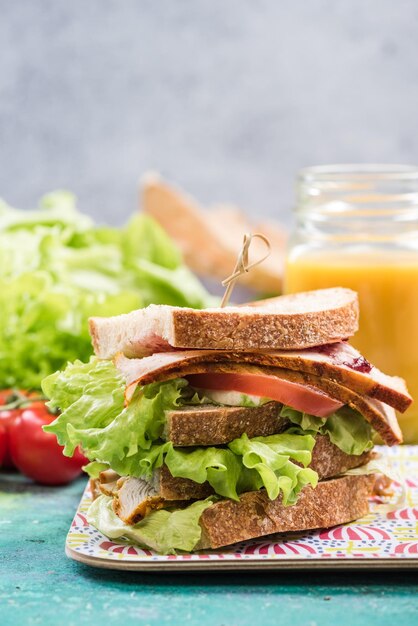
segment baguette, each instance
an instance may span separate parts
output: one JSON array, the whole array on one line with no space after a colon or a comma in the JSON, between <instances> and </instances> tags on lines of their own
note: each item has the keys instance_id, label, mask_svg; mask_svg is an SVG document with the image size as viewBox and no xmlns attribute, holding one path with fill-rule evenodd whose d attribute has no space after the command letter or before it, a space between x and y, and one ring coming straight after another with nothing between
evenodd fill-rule
<instances>
[{"instance_id":1,"label":"baguette","mask_svg":"<svg viewBox=\"0 0 418 626\"><path fill-rule=\"evenodd\" d=\"M315 490L307 485L299 495L298 501L293 506L283 506L280 495L276 500L271 501L264 490L244 493L238 502L230 500L223 500L212 505L203 512L199 520L202 530L202 537L196 549L218 548L242 541L275 533L302 531L335 526L363 517L369 510L368 499L372 494L377 476L373 475L353 475L319 482Z\"/></svg>"},{"instance_id":2,"label":"baguette","mask_svg":"<svg viewBox=\"0 0 418 626\"><path fill-rule=\"evenodd\" d=\"M356 292L343 288L332 288L278 297L264 300L262 306L251 305L199 310L161 305L153 305L125 314L109 318L93 317L88 321L95 354L101 358L111 358L120 352L132 357L178 348L248 351L255 350L299 350L340 341L353 335L358 330L358 301Z\"/></svg>"},{"instance_id":3,"label":"baguette","mask_svg":"<svg viewBox=\"0 0 418 626\"><path fill-rule=\"evenodd\" d=\"M220 281L231 272L241 248L244 234L250 232L260 232L268 234L271 245L271 255L260 265L256 266L240 278L240 284L256 291L273 294L281 291L283 274L286 233L277 222L251 223L239 209L229 206L220 206L207 210L202 209L195 200L180 190L162 180L158 174L148 173L141 180L141 209L159 222L169 235L179 246L187 265L195 272L201 276ZM256 239L252 241L251 252L253 258L259 258L264 252L263 244Z\"/></svg>"}]
</instances>

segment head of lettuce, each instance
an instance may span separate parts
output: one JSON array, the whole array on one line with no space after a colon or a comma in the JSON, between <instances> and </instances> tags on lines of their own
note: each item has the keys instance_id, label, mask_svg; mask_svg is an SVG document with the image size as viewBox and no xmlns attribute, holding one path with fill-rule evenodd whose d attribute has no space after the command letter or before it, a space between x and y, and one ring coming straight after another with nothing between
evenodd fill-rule
<instances>
[{"instance_id":1,"label":"head of lettuce","mask_svg":"<svg viewBox=\"0 0 418 626\"><path fill-rule=\"evenodd\" d=\"M182 262L179 252L165 233L152 219L144 215L135 214L124 228L97 227L91 219L76 209L74 195L60 190L44 197L38 209L31 211L20 211L0 202L0 388L38 389L43 378L75 359L87 360L92 351L86 319L93 315L111 316L155 303L202 308L214 302L198 281Z\"/></svg>"}]
</instances>

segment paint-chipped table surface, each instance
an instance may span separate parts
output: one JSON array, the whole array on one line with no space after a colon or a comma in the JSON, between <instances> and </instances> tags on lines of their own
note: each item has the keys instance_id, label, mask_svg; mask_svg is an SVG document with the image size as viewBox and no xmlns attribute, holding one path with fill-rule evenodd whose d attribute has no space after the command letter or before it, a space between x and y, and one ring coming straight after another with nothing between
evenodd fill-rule
<instances>
[{"instance_id":1,"label":"paint-chipped table surface","mask_svg":"<svg viewBox=\"0 0 418 626\"><path fill-rule=\"evenodd\" d=\"M235 572L154 572L123 572L91 568L66 558L64 551L65 538L86 482L82 479L66 487L50 488L37 486L17 474L0 474L0 626L51 625L102 625L107 626L137 624L187 626L191 625L262 626L271 624L360 626L372 624L383 626L418 624L418 572L413 570L377 572L365 571L300 571L239 573Z\"/></svg>"}]
</instances>

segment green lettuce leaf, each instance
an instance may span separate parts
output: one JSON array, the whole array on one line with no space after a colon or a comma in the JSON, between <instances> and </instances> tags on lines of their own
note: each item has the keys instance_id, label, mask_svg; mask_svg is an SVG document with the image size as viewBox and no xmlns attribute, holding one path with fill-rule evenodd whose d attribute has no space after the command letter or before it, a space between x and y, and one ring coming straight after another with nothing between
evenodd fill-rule
<instances>
[{"instance_id":1,"label":"green lettuce leaf","mask_svg":"<svg viewBox=\"0 0 418 626\"><path fill-rule=\"evenodd\" d=\"M245 433L239 438L230 443L228 447L236 454L242 456L242 464L248 471L244 472L238 488L239 492L254 490L265 487L270 499L276 499L281 491L283 505L294 504L301 489L309 483L314 488L319 480L316 472L306 466L311 462L311 455L315 442L314 436L307 434L284 433L274 435L249 439ZM295 464L290 459L300 463L303 467Z\"/></svg>"},{"instance_id":2,"label":"green lettuce leaf","mask_svg":"<svg viewBox=\"0 0 418 626\"><path fill-rule=\"evenodd\" d=\"M316 417L296 410L287 406L282 407L280 414L299 426L305 431L328 435L331 441L345 453L355 455L360 455L373 448L374 444L373 439L373 431L370 425L360 413L346 405L327 418Z\"/></svg>"},{"instance_id":3,"label":"green lettuce leaf","mask_svg":"<svg viewBox=\"0 0 418 626\"><path fill-rule=\"evenodd\" d=\"M326 421L326 418L317 417L309 414L308 413L304 413L285 405L284 404L280 411L280 416L286 418L293 423L298 425L302 430L306 431L310 431L318 433L324 425Z\"/></svg>"},{"instance_id":4,"label":"green lettuce leaf","mask_svg":"<svg viewBox=\"0 0 418 626\"><path fill-rule=\"evenodd\" d=\"M161 554L174 554L178 551L191 551L195 548L201 537L201 528L199 524L199 520L203 511L211 505L215 499L211 498L195 502L183 509L173 510L161 510L153 512L141 521L133 526L126 525L114 512L112 506L112 498L102 495L90 505L87 515L88 522L98 529L103 534L111 539L126 539L143 547L152 549Z\"/></svg>"},{"instance_id":5,"label":"green lettuce leaf","mask_svg":"<svg viewBox=\"0 0 418 626\"><path fill-rule=\"evenodd\" d=\"M89 459L109 463L115 471L126 473L122 464L125 458L134 457L139 452L149 450L153 442L161 437L165 423L165 411L176 408L181 404L182 390L188 387L186 379L176 379L161 383L155 383L138 389L129 405L125 408L124 401L125 380L112 362L91 357L88 363L75 362L68 364L66 368L51 375L43 381L42 388L46 396L50 398L49 407L60 409L61 413L45 430L56 435L59 443L64 446L64 454L71 456L79 444Z\"/></svg>"},{"instance_id":6,"label":"green lettuce leaf","mask_svg":"<svg viewBox=\"0 0 418 626\"><path fill-rule=\"evenodd\" d=\"M56 435L59 443L64 446L64 454L71 456L77 446L82 443L80 439L76 439L70 435L71 431L83 428L86 432L86 438L93 431L102 431L124 412L124 396L125 382L122 376L112 362L91 357L88 363L77 361L68 364L64 370L56 372L45 379L42 384L43 393L50 399L49 406L52 410L58 408L62 413L44 429Z\"/></svg>"},{"instance_id":7,"label":"green lettuce leaf","mask_svg":"<svg viewBox=\"0 0 418 626\"><path fill-rule=\"evenodd\" d=\"M171 473L174 477L187 478L202 485L207 480L217 494L237 500L238 498L237 487L242 468L241 459L230 450L226 448L216 447L174 448L171 444L165 457L165 462Z\"/></svg>"},{"instance_id":8,"label":"green lettuce leaf","mask_svg":"<svg viewBox=\"0 0 418 626\"><path fill-rule=\"evenodd\" d=\"M147 450L140 449L133 455L122 459L114 456L109 461L111 467L122 474L140 477L150 478L153 472L165 463L174 477L189 479L201 484L207 481L218 495L237 500L240 493L265 488L272 499L282 493L284 505L294 503L300 490L307 484L317 485L318 475L309 468L299 466L292 462L292 458L308 465L311 459L311 451L314 445L314 438L307 434L284 433L264 438L249 439L245 434L224 447L174 448L170 442L155 443ZM282 439L286 439L286 445L282 444Z\"/></svg>"},{"instance_id":9,"label":"green lettuce leaf","mask_svg":"<svg viewBox=\"0 0 418 626\"><path fill-rule=\"evenodd\" d=\"M241 397L238 406L246 407L251 408L255 408L271 402L271 398L260 397L255 400L250 396L246 394L241 394Z\"/></svg>"},{"instance_id":10,"label":"green lettuce leaf","mask_svg":"<svg viewBox=\"0 0 418 626\"><path fill-rule=\"evenodd\" d=\"M328 419L324 427L324 434L328 435L331 441L341 449L348 454L359 455L370 450L374 447L373 436L373 431L370 425L361 414L347 406L345 406L340 409Z\"/></svg>"},{"instance_id":11,"label":"green lettuce leaf","mask_svg":"<svg viewBox=\"0 0 418 626\"><path fill-rule=\"evenodd\" d=\"M94 479L98 479L101 472L109 469L109 465L107 463L103 463L96 461L92 461L82 467L83 471L87 473L90 478Z\"/></svg>"},{"instance_id":12,"label":"green lettuce leaf","mask_svg":"<svg viewBox=\"0 0 418 626\"><path fill-rule=\"evenodd\" d=\"M128 312L154 302L199 308L212 305L214 301L194 276L182 263L179 252L161 227L148 216L135 214L124 228L97 227L91 219L77 211L73 195L63 191L50 194L43 199L38 209L31 211L19 211L0 202L0 387L40 388L41 379L77 358L86 361L92 352L87 322L88 317L96 315L109 316Z\"/></svg>"}]
</instances>

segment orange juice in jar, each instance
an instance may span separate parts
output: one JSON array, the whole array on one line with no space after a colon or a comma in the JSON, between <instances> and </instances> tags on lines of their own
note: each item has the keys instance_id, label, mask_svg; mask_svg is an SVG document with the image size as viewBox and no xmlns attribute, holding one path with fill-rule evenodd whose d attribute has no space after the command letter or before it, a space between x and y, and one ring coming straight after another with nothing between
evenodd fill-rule
<instances>
[{"instance_id":1,"label":"orange juice in jar","mask_svg":"<svg viewBox=\"0 0 418 626\"><path fill-rule=\"evenodd\" d=\"M360 330L350 341L370 361L386 373L403 377L414 400L410 410L398 417L406 443L418 443L418 168L409 166L350 165L314 167L302 170L298 182L297 225L288 249L285 276L285 293L337 286L348 287L358 292L360 304Z\"/></svg>"}]
</instances>

